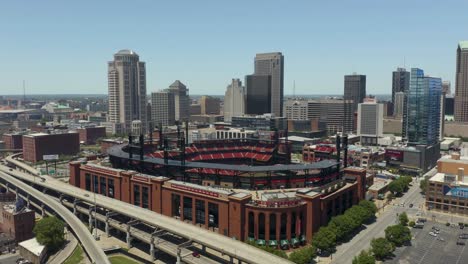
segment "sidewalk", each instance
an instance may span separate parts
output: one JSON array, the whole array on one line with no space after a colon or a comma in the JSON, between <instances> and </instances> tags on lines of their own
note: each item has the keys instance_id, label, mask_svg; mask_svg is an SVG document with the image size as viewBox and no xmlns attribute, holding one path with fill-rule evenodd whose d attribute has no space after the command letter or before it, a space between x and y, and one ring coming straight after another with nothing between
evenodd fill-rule
<instances>
[{"instance_id":1,"label":"sidewalk","mask_svg":"<svg viewBox=\"0 0 468 264\"><path fill-rule=\"evenodd\" d=\"M48 263L53 264L60 264L64 262L73 252L77 246L78 242L74 235L70 232L66 232L66 236L68 239L67 243L68 242L65 246L66 247L62 249L48 260Z\"/></svg>"}]
</instances>

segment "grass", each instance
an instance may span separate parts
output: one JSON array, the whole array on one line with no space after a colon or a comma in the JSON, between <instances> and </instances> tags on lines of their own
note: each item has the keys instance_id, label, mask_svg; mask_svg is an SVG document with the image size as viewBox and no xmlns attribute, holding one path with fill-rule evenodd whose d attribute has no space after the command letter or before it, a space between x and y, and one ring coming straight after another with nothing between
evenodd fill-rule
<instances>
[{"instance_id":1,"label":"grass","mask_svg":"<svg viewBox=\"0 0 468 264\"><path fill-rule=\"evenodd\" d=\"M83 254L83 250L81 246L79 244L75 249L72 254L63 264L77 264L81 262L84 258Z\"/></svg>"},{"instance_id":2,"label":"grass","mask_svg":"<svg viewBox=\"0 0 468 264\"><path fill-rule=\"evenodd\" d=\"M112 264L138 264L140 263L124 256L118 255L115 256L110 256L109 259Z\"/></svg>"}]
</instances>

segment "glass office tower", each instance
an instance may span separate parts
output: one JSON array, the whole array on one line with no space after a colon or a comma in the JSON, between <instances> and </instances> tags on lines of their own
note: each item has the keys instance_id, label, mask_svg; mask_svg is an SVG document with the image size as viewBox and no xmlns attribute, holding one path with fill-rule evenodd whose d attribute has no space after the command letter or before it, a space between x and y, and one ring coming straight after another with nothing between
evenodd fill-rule
<instances>
[{"instance_id":1,"label":"glass office tower","mask_svg":"<svg viewBox=\"0 0 468 264\"><path fill-rule=\"evenodd\" d=\"M440 115L441 111L440 104L442 88L442 82L440 78L437 78L424 76L424 72L422 69L415 68L411 69L410 85L407 97L407 111L403 121L403 135L407 140L409 145L432 145L438 143L439 139L440 123Z\"/></svg>"}]
</instances>

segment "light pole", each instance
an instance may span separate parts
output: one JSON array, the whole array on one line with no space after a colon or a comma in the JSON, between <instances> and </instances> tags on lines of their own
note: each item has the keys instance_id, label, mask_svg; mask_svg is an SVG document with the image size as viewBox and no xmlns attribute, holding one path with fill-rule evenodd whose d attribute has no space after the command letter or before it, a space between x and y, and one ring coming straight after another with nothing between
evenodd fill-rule
<instances>
[{"instance_id":1,"label":"light pole","mask_svg":"<svg viewBox=\"0 0 468 264\"><path fill-rule=\"evenodd\" d=\"M95 187L93 191L94 195L94 218L95 222L94 226L95 230L94 235L95 240L99 239L98 238L97 233L97 214L96 197L96 184L93 186ZM96 175L93 175L93 184L96 183Z\"/></svg>"}]
</instances>

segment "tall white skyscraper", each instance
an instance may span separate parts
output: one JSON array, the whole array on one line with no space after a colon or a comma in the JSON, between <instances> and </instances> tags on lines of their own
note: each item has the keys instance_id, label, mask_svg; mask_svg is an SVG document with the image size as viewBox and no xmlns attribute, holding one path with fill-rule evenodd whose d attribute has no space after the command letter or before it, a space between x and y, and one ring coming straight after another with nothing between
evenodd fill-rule
<instances>
[{"instance_id":1,"label":"tall white skyscraper","mask_svg":"<svg viewBox=\"0 0 468 264\"><path fill-rule=\"evenodd\" d=\"M357 132L358 136L360 136L362 145L377 145L378 138L383 136L383 104L379 104L375 98L366 98L363 103L358 104L358 109Z\"/></svg>"},{"instance_id":2,"label":"tall white skyscraper","mask_svg":"<svg viewBox=\"0 0 468 264\"><path fill-rule=\"evenodd\" d=\"M224 102L224 122L231 122L233 116L242 116L245 112L245 89L242 85L241 79L232 79L232 83L228 85L225 93Z\"/></svg>"},{"instance_id":3,"label":"tall white skyscraper","mask_svg":"<svg viewBox=\"0 0 468 264\"><path fill-rule=\"evenodd\" d=\"M132 120L141 120L142 131L145 132L147 127L147 122L146 77L145 63L139 61L139 56L133 50L121 50L113 55L115 60L108 62L108 86L109 108L109 121L113 123L120 123L128 134L131 130Z\"/></svg>"}]
</instances>

